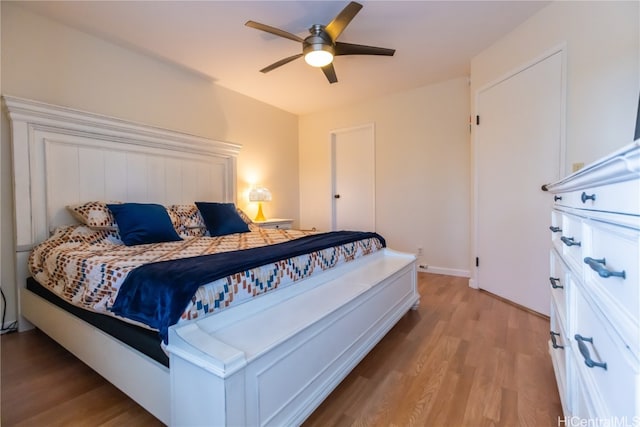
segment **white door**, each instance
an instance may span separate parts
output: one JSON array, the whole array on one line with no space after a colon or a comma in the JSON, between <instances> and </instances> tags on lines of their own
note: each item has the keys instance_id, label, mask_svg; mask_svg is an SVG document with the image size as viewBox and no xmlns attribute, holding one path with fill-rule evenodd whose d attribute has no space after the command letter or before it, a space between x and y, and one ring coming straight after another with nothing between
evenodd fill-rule
<instances>
[{"instance_id":1,"label":"white door","mask_svg":"<svg viewBox=\"0 0 640 427\"><path fill-rule=\"evenodd\" d=\"M549 263L549 227L552 198L540 187L559 178L561 157L563 104L562 52L558 52L477 93L477 112L479 117L476 129L477 241L477 286L540 313L548 315L550 308Z\"/></svg>"},{"instance_id":2,"label":"white door","mask_svg":"<svg viewBox=\"0 0 640 427\"><path fill-rule=\"evenodd\" d=\"M333 208L333 230L344 230L375 231L375 158L374 129L373 124L359 127L333 131L331 135L332 150Z\"/></svg>"}]
</instances>

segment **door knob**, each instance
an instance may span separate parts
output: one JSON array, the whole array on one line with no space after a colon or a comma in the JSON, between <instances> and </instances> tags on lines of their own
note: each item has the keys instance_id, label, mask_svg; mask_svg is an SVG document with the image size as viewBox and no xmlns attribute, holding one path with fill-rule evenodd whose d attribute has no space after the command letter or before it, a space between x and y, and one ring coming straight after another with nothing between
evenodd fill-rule
<instances>
[{"instance_id":1,"label":"door knob","mask_svg":"<svg viewBox=\"0 0 640 427\"><path fill-rule=\"evenodd\" d=\"M340 197L340 195L339 194L335 194L334 197L335 199L339 199Z\"/></svg>"}]
</instances>

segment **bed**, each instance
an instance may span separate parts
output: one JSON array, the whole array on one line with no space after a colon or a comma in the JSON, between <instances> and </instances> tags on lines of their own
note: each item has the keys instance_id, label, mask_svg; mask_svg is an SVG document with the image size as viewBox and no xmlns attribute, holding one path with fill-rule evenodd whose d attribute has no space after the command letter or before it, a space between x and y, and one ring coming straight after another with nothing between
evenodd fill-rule
<instances>
[{"instance_id":1,"label":"bed","mask_svg":"<svg viewBox=\"0 0 640 427\"><path fill-rule=\"evenodd\" d=\"M109 328L78 316L54 298L41 290L30 275L33 270L39 283L47 281L33 259L44 243L63 236L74 241L80 234L89 240L122 238L81 225L68 206L81 206L88 201L159 206L171 213L171 206L193 206L195 200L228 207L236 201L236 162L240 146L15 97L2 97L11 122L13 157L16 233L16 266L21 330L37 326L165 423L173 425L300 425L349 372L407 311L418 306L415 257L389 249L373 235L357 236L368 249L328 268L318 269L317 274L301 275L269 291L233 304L222 303L223 309L179 315L180 320L153 328L138 319L126 322L107 315L118 330L121 323L153 333L158 328L165 343L157 358L122 337L115 337ZM276 246L318 240L323 233L260 229L244 218L249 231L241 235L259 235L267 243L277 241L275 246L253 248L252 256L271 254ZM111 294L100 298L78 299L92 302L80 310L91 313L115 303ZM217 236L182 236L172 244L180 246L213 239ZM178 256L174 263L189 261L189 257ZM138 272L144 268L136 265L130 271ZM126 283L136 274L127 272ZM242 271L262 268L258 264ZM329 246L311 251L329 250Z\"/></svg>"}]
</instances>

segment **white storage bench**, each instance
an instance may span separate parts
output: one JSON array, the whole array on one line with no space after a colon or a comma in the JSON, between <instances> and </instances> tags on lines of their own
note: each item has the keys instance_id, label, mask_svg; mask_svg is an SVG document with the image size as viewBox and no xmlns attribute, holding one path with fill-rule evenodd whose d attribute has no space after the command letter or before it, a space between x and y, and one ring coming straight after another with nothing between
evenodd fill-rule
<instances>
[{"instance_id":1,"label":"white storage bench","mask_svg":"<svg viewBox=\"0 0 640 427\"><path fill-rule=\"evenodd\" d=\"M419 297L417 290L415 256L386 249L306 280L294 286L266 294L253 301L202 319L172 327L169 339L172 425L231 425L235 426L272 425L277 426L301 424L360 361L410 308L417 308Z\"/></svg>"}]
</instances>

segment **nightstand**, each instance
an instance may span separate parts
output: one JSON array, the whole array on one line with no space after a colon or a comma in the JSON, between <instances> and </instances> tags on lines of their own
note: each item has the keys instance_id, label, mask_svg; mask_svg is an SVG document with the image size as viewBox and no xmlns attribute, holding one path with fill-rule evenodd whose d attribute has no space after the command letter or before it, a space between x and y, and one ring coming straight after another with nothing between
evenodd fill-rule
<instances>
[{"instance_id":1,"label":"nightstand","mask_svg":"<svg viewBox=\"0 0 640 427\"><path fill-rule=\"evenodd\" d=\"M272 218L273 219L268 219L264 221L255 221L253 222L262 228L275 229L291 229L293 221L292 219Z\"/></svg>"}]
</instances>

